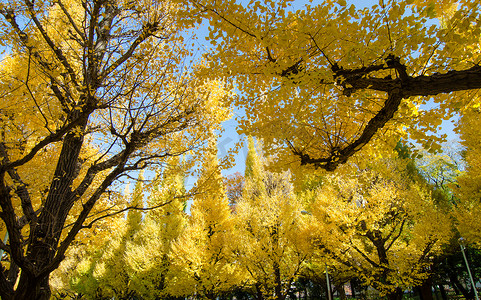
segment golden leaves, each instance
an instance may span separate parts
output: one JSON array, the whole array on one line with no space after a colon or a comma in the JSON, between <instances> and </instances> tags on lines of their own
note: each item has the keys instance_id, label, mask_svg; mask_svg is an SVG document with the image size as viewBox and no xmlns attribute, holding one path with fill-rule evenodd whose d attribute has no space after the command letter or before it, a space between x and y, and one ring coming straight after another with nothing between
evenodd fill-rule
<instances>
[{"instance_id":1,"label":"golden leaves","mask_svg":"<svg viewBox=\"0 0 481 300\"><path fill-rule=\"evenodd\" d=\"M435 205L425 185L421 181L414 182L408 176L403 162L393 159L385 159L374 162L369 168L358 170L355 174L331 175L326 177L321 187L316 190L315 202L311 206L312 213L320 224L319 241L335 259L333 259L349 267L354 261L357 266L356 276L360 276L365 284L373 286L383 293L389 293L393 287L412 285L424 278L425 251L432 253L438 253L442 244L448 241L451 234L451 225L444 211Z\"/></svg>"},{"instance_id":2,"label":"golden leaves","mask_svg":"<svg viewBox=\"0 0 481 300\"><path fill-rule=\"evenodd\" d=\"M261 9L269 12L271 2L261 3L252 1L250 6L243 7L227 4L220 9L210 8L216 13L210 16L213 27L209 38L217 44L217 53L209 56L212 67L219 76L235 79L243 95L235 104L246 107L246 121L241 122L242 133L254 135L265 140L267 153L277 155L289 164L300 159L288 154L293 152L290 145L294 145L296 149L313 157L328 157L330 152L355 140L372 117L384 104L387 95L374 91L372 86L352 94L353 84L342 86L333 81L334 66L345 68L361 68L375 65L389 55L400 57L407 68L407 76L428 75L444 70L461 68L476 61L466 48L478 47L479 34L470 34L478 28L475 17L479 12L470 1L463 2L456 10L452 10L453 3L448 1L438 8L450 7L450 26L439 25L431 14L422 12L428 1L405 2L385 1L370 8L356 8L345 1L328 1L296 11L279 11L270 13L267 21L261 19L256 12ZM425 128L435 128L440 117L450 118L433 110L431 117L425 117L417 107L424 99L403 99L398 115L379 132L371 143L380 143L362 152L368 155L385 145L392 148L392 140L404 137L407 130L421 140L427 138ZM359 80L373 78L381 80L400 77L394 69L359 74ZM442 95L436 95L435 101L446 101L451 108L456 105ZM439 139L433 137L424 144L435 149ZM454 53L461 47L463 53Z\"/></svg>"}]
</instances>

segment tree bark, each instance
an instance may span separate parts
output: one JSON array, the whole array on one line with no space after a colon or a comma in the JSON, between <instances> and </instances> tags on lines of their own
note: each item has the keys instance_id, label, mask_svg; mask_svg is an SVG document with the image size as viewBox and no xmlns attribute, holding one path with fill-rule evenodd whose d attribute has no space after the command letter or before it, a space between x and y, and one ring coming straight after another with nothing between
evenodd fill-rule
<instances>
[{"instance_id":1,"label":"tree bark","mask_svg":"<svg viewBox=\"0 0 481 300\"><path fill-rule=\"evenodd\" d=\"M355 286L354 281L355 280L352 280L348 283L350 284L351 292L351 296L352 298L356 298Z\"/></svg>"},{"instance_id":2,"label":"tree bark","mask_svg":"<svg viewBox=\"0 0 481 300\"><path fill-rule=\"evenodd\" d=\"M285 297L282 292L282 283L280 271L280 268L277 262L274 262L274 269L275 289L275 299L278 300L284 300L285 298Z\"/></svg>"},{"instance_id":3,"label":"tree bark","mask_svg":"<svg viewBox=\"0 0 481 300\"><path fill-rule=\"evenodd\" d=\"M389 300L401 300L403 297L403 291L402 289L398 287L393 291L387 294L386 297Z\"/></svg>"},{"instance_id":4,"label":"tree bark","mask_svg":"<svg viewBox=\"0 0 481 300\"><path fill-rule=\"evenodd\" d=\"M431 278L429 278L423 282L418 288L419 288L420 296L421 300L433 300L432 287L432 282Z\"/></svg>"},{"instance_id":5,"label":"tree bark","mask_svg":"<svg viewBox=\"0 0 481 300\"><path fill-rule=\"evenodd\" d=\"M438 74L415 76L409 76L406 72L406 67L400 63L399 58L388 56L386 60L386 65L364 67L357 69L346 69L340 68L336 65L332 66L333 75L338 84L343 87L343 92L347 97L359 90L370 90L387 93L387 98L379 111L370 119L360 135L348 144L341 148L333 148L326 157L313 157L297 148L292 148L293 154L299 157L302 165L307 164L333 172L339 165L346 163L349 158L359 151L368 143L378 130L384 127L386 123L392 119L397 111L403 99L419 96L433 96L444 93L477 89L481 89L481 67L477 66L464 70L451 70L444 74ZM395 69L399 74L399 78L379 78L370 76L370 73L385 69Z\"/></svg>"},{"instance_id":6,"label":"tree bark","mask_svg":"<svg viewBox=\"0 0 481 300\"><path fill-rule=\"evenodd\" d=\"M29 274L22 274L19 281L18 286L12 300L50 300L51 292L48 280L50 276L36 277Z\"/></svg>"},{"instance_id":7,"label":"tree bark","mask_svg":"<svg viewBox=\"0 0 481 300\"><path fill-rule=\"evenodd\" d=\"M439 284L439 289L441 294L442 300L447 300L447 294L443 284Z\"/></svg>"}]
</instances>

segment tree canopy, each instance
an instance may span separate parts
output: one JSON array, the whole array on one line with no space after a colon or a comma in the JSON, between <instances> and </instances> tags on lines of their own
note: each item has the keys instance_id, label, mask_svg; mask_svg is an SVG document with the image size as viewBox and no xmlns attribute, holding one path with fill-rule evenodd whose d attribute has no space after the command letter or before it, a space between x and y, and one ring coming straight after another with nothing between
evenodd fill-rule
<instances>
[{"instance_id":1,"label":"tree canopy","mask_svg":"<svg viewBox=\"0 0 481 300\"><path fill-rule=\"evenodd\" d=\"M479 66L479 6L477 1L464 1L435 3L431 1L381 1L372 7L356 7L343 1L324 1L297 9L294 1L251 1L244 6L235 2L198 1L194 5L205 14L211 25L209 39L216 50L209 54L210 66L218 75L234 80L243 94L236 103L245 108L247 118L241 122L241 131L262 138L267 154L276 154L282 166L310 165L330 171L334 170L353 156L360 157L377 152L387 143L390 151L400 138L418 141L431 150L439 149L439 142L446 137L433 135L443 119L449 119L462 107L478 103L476 94L481 84L481 70Z\"/></svg>"},{"instance_id":2,"label":"tree canopy","mask_svg":"<svg viewBox=\"0 0 481 300\"><path fill-rule=\"evenodd\" d=\"M186 30L193 26L192 18L188 18L188 12L180 3L159 1L28 1L3 1L0 6L1 20L1 39L7 49L1 67L2 103L0 109L1 134L0 147L0 196L1 216L9 235L9 244L0 243L0 248L8 254L11 264L19 267L22 273L12 272L10 278L0 275L0 294L3 299L49 299L48 277L64 258L67 249L81 229L92 226L94 207L102 197L107 197L106 205L94 219L114 213L107 208L115 203L107 196L115 192L114 183L130 172L154 166L163 167L167 158L198 150L206 140L209 131L219 128L221 121L228 117L229 95L222 82L195 76L205 66L189 64L190 50L184 39Z\"/></svg>"},{"instance_id":3,"label":"tree canopy","mask_svg":"<svg viewBox=\"0 0 481 300\"><path fill-rule=\"evenodd\" d=\"M381 0L370 8L338 0L299 4L292 0L235 1L187 0L6 0L0 2L0 44L3 54L0 64L0 230L7 238L1 242L0 298L5 299L50 299L49 276L70 255L57 282L65 282L74 261L81 261L84 268L75 274L76 287L96 296L175 297L193 293L211 299L231 289L255 288L260 299L273 294L283 300L309 260L328 254L340 265L352 257L373 274L363 282L389 294L395 284L417 284L426 276L417 270L426 264L424 256L442 254L441 246L449 237L464 235L474 245L481 245L476 217L479 210L478 142L479 92L481 86L480 1ZM458 116L457 129L463 141L466 170L433 158L440 170L450 170L450 184L431 182L436 170L417 169L413 162L389 169L397 158L396 145L420 144L430 154L440 150L446 135L436 134L441 122ZM242 112L237 131L251 137L244 178L238 174L223 182L214 141L234 109ZM181 181L195 168L201 170L191 198ZM348 250L340 256L321 243L327 232L335 233L333 244ZM212 46L194 49L202 30L208 30L206 39ZM122 190L128 180L138 182L131 200ZM350 204L361 195L369 203L364 210ZM118 271L118 275L99 273L96 263ZM183 211L187 197L194 201L190 216ZM329 211L340 218L329 223L321 217ZM262 257L269 262L269 273L255 262ZM155 269L156 279L147 283L147 275ZM384 212L381 218L370 211L370 206ZM262 153L254 151L254 138L262 147ZM87 249L106 244L106 252ZM89 253L89 260L78 260L80 253ZM305 208L312 208L312 215L300 215ZM431 224L423 217L430 216L440 224ZM237 236L244 244L227 242ZM348 235L350 244L340 243ZM378 256L368 252L376 247ZM400 269L400 278L391 274ZM414 251L415 258L403 254Z\"/></svg>"}]
</instances>

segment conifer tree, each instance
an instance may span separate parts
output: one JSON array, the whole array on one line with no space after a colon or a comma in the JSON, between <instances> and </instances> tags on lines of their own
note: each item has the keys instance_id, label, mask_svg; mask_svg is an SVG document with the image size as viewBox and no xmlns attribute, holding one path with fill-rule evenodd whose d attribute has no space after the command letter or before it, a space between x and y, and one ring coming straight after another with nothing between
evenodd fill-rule
<instances>
[{"instance_id":1,"label":"conifer tree","mask_svg":"<svg viewBox=\"0 0 481 300\"><path fill-rule=\"evenodd\" d=\"M460 128L459 130L464 148L464 156L466 163L466 170L461 176L457 178L457 186L454 186L455 193L458 198L458 204L455 209L455 215L458 229L461 236L469 243L473 243L477 248L481 247L481 224L478 219L481 214L481 146L481 113L478 105L465 111L460 121Z\"/></svg>"},{"instance_id":2,"label":"conifer tree","mask_svg":"<svg viewBox=\"0 0 481 300\"><path fill-rule=\"evenodd\" d=\"M208 149L202 164L202 171L197 183L197 192L193 198L190 221L182 236L174 243L171 257L173 264L169 279L170 283L169 292L173 295L190 295L194 294L205 299L214 299L221 293L229 290L241 280L242 273L233 262L231 242L233 238L232 233L233 226L231 212L225 191L217 157L217 147L216 140L211 136Z\"/></svg>"},{"instance_id":3,"label":"conifer tree","mask_svg":"<svg viewBox=\"0 0 481 300\"><path fill-rule=\"evenodd\" d=\"M240 264L249 274L249 284L256 299L268 299L272 297L281 300L286 298L290 291L291 285L299 275L303 264L309 257L310 249L308 224L301 214L302 207L293 192L288 173L275 174L264 170L264 162L262 157L258 155L252 138L249 138L249 150L246 161L246 181L242 197L237 204L236 211L237 260Z\"/></svg>"}]
</instances>

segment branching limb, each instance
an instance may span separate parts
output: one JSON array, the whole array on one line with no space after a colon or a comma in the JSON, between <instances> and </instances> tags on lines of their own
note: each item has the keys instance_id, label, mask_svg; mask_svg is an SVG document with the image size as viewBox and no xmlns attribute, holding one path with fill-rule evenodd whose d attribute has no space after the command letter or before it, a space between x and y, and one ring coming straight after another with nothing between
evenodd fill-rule
<instances>
[{"instance_id":1,"label":"branching limb","mask_svg":"<svg viewBox=\"0 0 481 300\"><path fill-rule=\"evenodd\" d=\"M353 249L357 252L367 261L373 266L380 269L381 265L377 263L370 258L363 252L357 247L354 245L352 245Z\"/></svg>"},{"instance_id":2,"label":"branching limb","mask_svg":"<svg viewBox=\"0 0 481 300\"><path fill-rule=\"evenodd\" d=\"M93 224L103 219L114 216L119 214L130 210L147 211L154 210L169 204L174 200L170 200L155 206L149 207L145 207L129 206L117 211L103 215L94 219L87 224L82 226L82 229L88 228L92 228ZM72 225L73 225L72 223L71 225L67 225L66 228Z\"/></svg>"},{"instance_id":3,"label":"branching limb","mask_svg":"<svg viewBox=\"0 0 481 300\"><path fill-rule=\"evenodd\" d=\"M388 251L395 242L401 235L403 231L404 225L407 219L408 218L404 218L401 223L397 234L386 247L386 251ZM394 232L394 228L393 231L392 230L387 238L389 238L392 234Z\"/></svg>"},{"instance_id":4,"label":"branching limb","mask_svg":"<svg viewBox=\"0 0 481 300\"><path fill-rule=\"evenodd\" d=\"M159 22L153 22L155 23L150 23L143 26L141 33L132 43L127 51L102 72L100 76L100 81L105 78L128 59L130 58L138 46L144 41L148 38L152 36L159 28Z\"/></svg>"},{"instance_id":5,"label":"branching limb","mask_svg":"<svg viewBox=\"0 0 481 300\"><path fill-rule=\"evenodd\" d=\"M23 238L17 222L16 214L12 202L12 198L10 192L11 188L5 185L5 171L0 172L0 206L2 209L2 219L6 225L9 236L9 247L10 245L9 253L14 261L26 272L32 272L34 266L31 262L26 260L24 254L24 250L22 240Z\"/></svg>"},{"instance_id":6,"label":"branching limb","mask_svg":"<svg viewBox=\"0 0 481 300\"><path fill-rule=\"evenodd\" d=\"M57 0L57 3L64 13L65 15L68 19L70 24L74 29L77 34L81 37L82 41L83 42L79 43L82 48L85 44L86 38L84 34L77 25L75 21L73 19L71 14L70 14L61 0Z\"/></svg>"},{"instance_id":7,"label":"branching limb","mask_svg":"<svg viewBox=\"0 0 481 300\"><path fill-rule=\"evenodd\" d=\"M12 180L15 186L14 188L15 192L20 199L22 208L25 215L30 224L36 222L37 217L34 211L29 192L26 184L22 180L20 176L15 168L8 168L7 172L9 176ZM0 156L2 160L2 163L9 164L9 158L4 143L0 143Z\"/></svg>"},{"instance_id":8,"label":"branching limb","mask_svg":"<svg viewBox=\"0 0 481 300\"><path fill-rule=\"evenodd\" d=\"M38 152L42 149L48 145L59 141L69 132L75 127L78 126L83 119L83 115L87 115L90 114L92 109L82 112L82 115L77 117L78 118L73 119L68 123L54 132L50 134L37 143L28 153L21 158L17 160L13 161L9 163L0 165L0 171L7 170L23 165L33 159Z\"/></svg>"},{"instance_id":9,"label":"branching limb","mask_svg":"<svg viewBox=\"0 0 481 300\"><path fill-rule=\"evenodd\" d=\"M55 256L47 266L46 266L40 271L38 276L48 274L57 268L62 260L64 259L66 250L71 243L75 238L78 232L83 228L83 224L88 217L91 211L95 204L102 195L107 189L124 171L124 166L126 162L127 158L125 156L122 161L106 176L99 187L95 191L92 195L82 206L82 210L64 240L60 244L57 249Z\"/></svg>"},{"instance_id":10,"label":"branching limb","mask_svg":"<svg viewBox=\"0 0 481 300\"><path fill-rule=\"evenodd\" d=\"M35 23L37 29L38 29L46 43L47 43L59 61L65 69L69 75L71 81L75 86L79 86L77 79L77 76L66 56L65 56L63 52L54 42L47 33L41 22L37 18L33 2L28 0L25 0L26 7L27 7L33 22Z\"/></svg>"}]
</instances>

